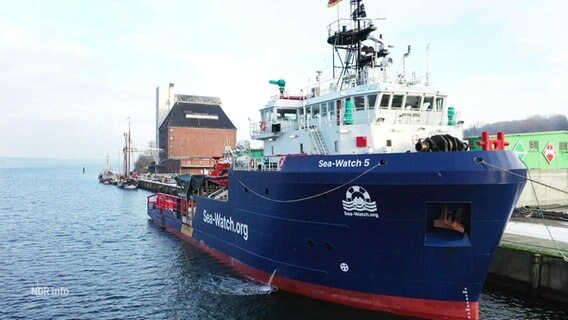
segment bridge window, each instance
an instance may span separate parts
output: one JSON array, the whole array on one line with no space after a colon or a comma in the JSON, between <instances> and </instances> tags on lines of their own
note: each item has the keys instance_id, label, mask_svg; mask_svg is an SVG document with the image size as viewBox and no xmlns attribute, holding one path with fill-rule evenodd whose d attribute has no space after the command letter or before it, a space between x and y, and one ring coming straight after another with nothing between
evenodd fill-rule
<instances>
[{"instance_id":1,"label":"bridge window","mask_svg":"<svg viewBox=\"0 0 568 320\"><path fill-rule=\"evenodd\" d=\"M328 109L327 104L323 103L325 104L321 104L321 113L322 117L326 117L327 115Z\"/></svg>"},{"instance_id":2,"label":"bridge window","mask_svg":"<svg viewBox=\"0 0 568 320\"><path fill-rule=\"evenodd\" d=\"M410 95L406 97L406 100L405 105L406 109L418 110L419 108L420 102L420 98L422 97L416 96L412 96Z\"/></svg>"},{"instance_id":3,"label":"bridge window","mask_svg":"<svg viewBox=\"0 0 568 320\"><path fill-rule=\"evenodd\" d=\"M295 121L297 118L296 113L296 109L278 109L277 114L277 119L284 120L288 120Z\"/></svg>"},{"instance_id":4,"label":"bridge window","mask_svg":"<svg viewBox=\"0 0 568 320\"><path fill-rule=\"evenodd\" d=\"M423 106L423 110L427 110L429 111L433 109L433 105L434 97L428 97L428 96L424 98Z\"/></svg>"},{"instance_id":5,"label":"bridge window","mask_svg":"<svg viewBox=\"0 0 568 320\"><path fill-rule=\"evenodd\" d=\"M364 96L357 96L353 98L355 99L354 100L355 106L356 111L360 111L365 109Z\"/></svg>"},{"instance_id":6,"label":"bridge window","mask_svg":"<svg viewBox=\"0 0 568 320\"><path fill-rule=\"evenodd\" d=\"M381 97L380 108L383 109L388 109L392 95L390 94L383 94Z\"/></svg>"},{"instance_id":7,"label":"bridge window","mask_svg":"<svg viewBox=\"0 0 568 320\"><path fill-rule=\"evenodd\" d=\"M400 109L402 108L402 104L404 96L405 95L394 95L392 100L392 104L391 108L394 109Z\"/></svg>"},{"instance_id":8,"label":"bridge window","mask_svg":"<svg viewBox=\"0 0 568 320\"><path fill-rule=\"evenodd\" d=\"M437 97L436 100L436 111L441 111L443 110L444 100L442 97Z\"/></svg>"},{"instance_id":9,"label":"bridge window","mask_svg":"<svg viewBox=\"0 0 568 320\"><path fill-rule=\"evenodd\" d=\"M312 114L313 118L319 118L320 116L320 105L314 105L312 111L313 113Z\"/></svg>"},{"instance_id":10,"label":"bridge window","mask_svg":"<svg viewBox=\"0 0 568 320\"><path fill-rule=\"evenodd\" d=\"M330 116L333 117L335 114L335 109L334 102L330 101L329 103L328 101L328 108Z\"/></svg>"},{"instance_id":11,"label":"bridge window","mask_svg":"<svg viewBox=\"0 0 568 320\"><path fill-rule=\"evenodd\" d=\"M367 96L368 102L368 108L370 109L374 109L376 104L377 96L376 94L372 94Z\"/></svg>"},{"instance_id":12,"label":"bridge window","mask_svg":"<svg viewBox=\"0 0 568 320\"><path fill-rule=\"evenodd\" d=\"M261 112L261 116L262 120L272 121L273 120L272 109L267 109L262 111Z\"/></svg>"}]
</instances>

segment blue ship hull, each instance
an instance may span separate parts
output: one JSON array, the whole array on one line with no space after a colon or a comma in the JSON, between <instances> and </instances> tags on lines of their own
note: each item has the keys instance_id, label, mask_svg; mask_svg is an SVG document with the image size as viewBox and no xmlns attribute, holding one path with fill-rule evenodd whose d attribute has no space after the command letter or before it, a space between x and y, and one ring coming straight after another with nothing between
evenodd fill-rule
<instances>
[{"instance_id":1,"label":"blue ship hull","mask_svg":"<svg viewBox=\"0 0 568 320\"><path fill-rule=\"evenodd\" d=\"M526 170L515 154L507 151L412 153L327 156L287 156L281 171L230 171L228 201L194 196L195 205L183 224L180 211L149 202L148 213L154 222L209 252L246 275L265 281L274 273L273 284L281 289L356 307L435 319L477 319L480 292L495 250L524 185ZM436 221L445 218L445 213L460 223L461 231L435 227Z\"/></svg>"}]
</instances>

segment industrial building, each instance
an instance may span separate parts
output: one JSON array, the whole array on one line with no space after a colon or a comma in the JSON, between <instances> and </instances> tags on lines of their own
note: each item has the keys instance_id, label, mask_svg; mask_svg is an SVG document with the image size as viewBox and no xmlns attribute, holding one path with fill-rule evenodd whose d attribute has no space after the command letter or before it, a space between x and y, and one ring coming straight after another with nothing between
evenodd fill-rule
<instances>
[{"instance_id":1,"label":"industrial building","mask_svg":"<svg viewBox=\"0 0 568 320\"><path fill-rule=\"evenodd\" d=\"M236 141L236 128L222 109L220 97L174 94L174 84L170 83L168 87L157 87L156 92L156 139L158 146L161 150L157 159L158 167L163 172L175 173L208 174L213 167L215 159L221 158L226 147L235 147Z\"/></svg>"},{"instance_id":2,"label":"industrial building","mask_svg":"<svg viewBox=\"0 0 568 320\"><path fill-rule=\"evenodd\" d=\"M543 132L512 134L506 134L505 139L509 143L505 150L513 150L528 168L527 177L560 190L568 191L568 131L555 131L553 132ZM563 192L538 184L528 181L516 206L545 206L568 205L568 196ZM481 149L477 142L482 138L475 137L473 138L467 138L473 151Z\"/></svg>"}]
</instances>

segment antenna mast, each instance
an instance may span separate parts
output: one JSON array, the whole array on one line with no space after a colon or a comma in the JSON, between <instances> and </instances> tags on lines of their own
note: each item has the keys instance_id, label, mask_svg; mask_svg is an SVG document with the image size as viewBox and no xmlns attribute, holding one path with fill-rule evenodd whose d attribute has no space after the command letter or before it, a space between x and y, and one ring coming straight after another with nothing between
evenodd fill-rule
<instances>
[{"instance_id":1,"label":"antenna mast","mask_svg":"<svg viewBox=\"0 0 568 320\"><path fill-rule=\"evenodd\" d=\"M333 48L333 75L337 80L338 87L359 85L367 81L362 78L362 69L370 62L362 62L363 57L362 52L362 42L368 39L371 32L377 29L367 17L364 5L361 0L350 0L350 5L351 15L350 19L339 19L328 26L328 37L327 41ZM336 69L341 71L337 77L335 73Z\"/></svg>"},{"instance_id":2,"label":"antenna mast","mask_svg":"<svg viewBox=\"0 0 568 320\"><path fill-rule=\"evenodd\" d=\"M425 77L426 79L426 86L430 85L429 78L429 54L430 42L429 42L426 47L426 73Z\"/></svg>"},{"instance_id":3,"label":"antenna mast","mask_svg":"<svg viewBox=\"0 0 568 320\"><path fill-rule=\"evenodd\" d=\"M410 54L411 50L411 46L409 45L408 44L407 50L408 51L404 54L402 59L403 65L402 81L402 82L406 82L406 72L405 63L406 59Z\"/></svg>"}]
</instances>

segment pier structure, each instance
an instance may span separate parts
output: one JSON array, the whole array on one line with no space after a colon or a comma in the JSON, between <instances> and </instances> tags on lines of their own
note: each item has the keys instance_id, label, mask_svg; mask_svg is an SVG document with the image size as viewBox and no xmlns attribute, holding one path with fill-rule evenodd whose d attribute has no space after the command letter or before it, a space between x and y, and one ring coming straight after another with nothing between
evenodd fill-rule
<instances>
[{"instance_id":1,"label":"pier structure","mask_svg":"<svg viewBox=\"0 0 568 320\"><path fill-rule=\"evenodd\" d=\"M562 220L553 220L534 217L532 218L513 218L508 224L492 262L486 283L503 287L530 294L537 297L568 305L568 225ZM568 216L568 206L557 208L564 212L563 216Z\"/></svg>"}]
</instances>

